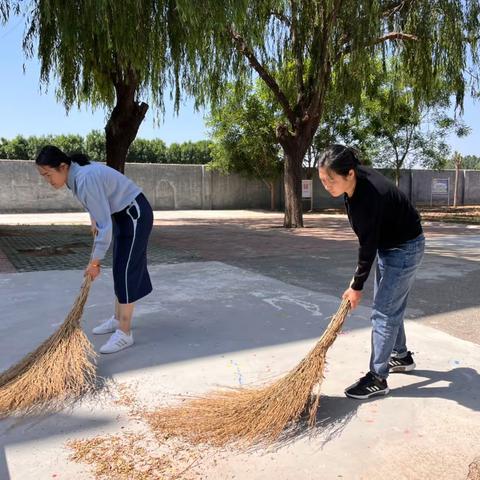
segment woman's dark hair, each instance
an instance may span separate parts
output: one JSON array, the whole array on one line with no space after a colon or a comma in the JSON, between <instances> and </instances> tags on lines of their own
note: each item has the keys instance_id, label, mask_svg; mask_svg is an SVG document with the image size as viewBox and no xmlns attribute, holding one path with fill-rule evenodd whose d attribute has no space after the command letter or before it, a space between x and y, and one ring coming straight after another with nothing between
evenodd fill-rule
<instances>
[{"instance_id":1,"label":"woman's dark hair","mask_svg":"<svg viewBox=\"0 0 480 480\"><path fill-rule=\"evenodd\" d=\"M361 163L359 159L359 154L357 150L351 147L335 144L327 148L323 153L318 164L318 168L323 167L333 171L338 175L347 176L350 170L356 171L358 167Z\"/></svg>"},{"instance_id":2,"label":"woman's dark hair","mask_svg":"<svg viewBox=\"0 0 480 480\"><path fill-rule=\"evenodd\" d=\"M54 168L58 168L62 162L69 165L74 162L81 166L89 164L90 162L87 156L83 154L74 154L69 156L65 154L62 150L54 146L49 145L42 148L35 160L36 164L42 166L48 166Z\"/></svg>"}]
</instances>

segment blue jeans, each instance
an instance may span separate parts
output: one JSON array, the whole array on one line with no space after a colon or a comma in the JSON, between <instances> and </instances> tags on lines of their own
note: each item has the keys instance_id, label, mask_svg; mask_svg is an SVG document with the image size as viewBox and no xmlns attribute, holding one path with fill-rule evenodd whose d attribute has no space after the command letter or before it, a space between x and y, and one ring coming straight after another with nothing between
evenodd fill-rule
<instances>
[{"instance_id":1,"label":"blue jeans","mask_svg":"<svg viewBox=\"0 0 480 480\"><path fill-rule=\"evenodd\" d=\"M388 363L391 353L401 355L407 352L406 338L404 326L404 315L410 290L414 281L415 275L423 257L425 246L425 238L422 234L416 238L394 248L378 250L374 290L374 300L371 318L372 324L372 346L370 364L370 372L383 379L387 378L389 371Z\"/></svg>"}]
</instances>

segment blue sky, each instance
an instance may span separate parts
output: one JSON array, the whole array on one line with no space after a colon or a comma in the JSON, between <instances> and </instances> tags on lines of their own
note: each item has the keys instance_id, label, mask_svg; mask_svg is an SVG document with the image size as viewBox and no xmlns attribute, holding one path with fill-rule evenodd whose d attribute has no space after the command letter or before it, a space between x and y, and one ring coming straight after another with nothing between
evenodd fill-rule
<instances>
[{"instance_id":1,"label":"blue sky","mask_svg":"<svg viewBox=\"0 0 480 480\"><path fill-rule=\"evenodd\" d=\"M17 135L76 134L85 135L93 129L104 129L106 112L100 109L94 111L84 106L80 111L74 107L67 115L61 102L56 99L53 86L46 92L41 92L39 86L39 63L34 59L26 61L21 46L23 31L23 22L16 17L4 26L0 26L0 137L11 138ZM155 113L151 108L140 128L138 137L147 138L160 138L168 144L190 140L195 141L207 138L208 134L204 122L205 112L194 112L192 100L187 100L181 107L179 116L174 115L171 103L166 101L166 113L159 123L155 121ZM472 128L472 133L467 138L459 139L453 135L447 139L453 150L458 150L462 155L473 154L480 155L480 102L475 102L469 97L465 100L463 120Z\"/></svg>"}]
</instances>

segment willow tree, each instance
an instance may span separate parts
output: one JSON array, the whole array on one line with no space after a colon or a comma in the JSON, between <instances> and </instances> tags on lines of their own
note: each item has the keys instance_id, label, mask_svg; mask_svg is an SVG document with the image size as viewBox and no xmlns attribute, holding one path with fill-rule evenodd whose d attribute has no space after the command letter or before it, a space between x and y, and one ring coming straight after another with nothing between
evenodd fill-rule
<instances>
[{"instance_id":1,"label":"willow tree","mask_svg":"<svg viewBox=\"0 0 480 480\"><path fill-rule=\"evenodd\" d=\"M19 13L19 3L18 1L6 0L0 0L0 24L6 23L8 20L10 15L14 13L14 15Z\"/></svg>"},{"instance_id":2,"label":"willow tree","mask_svg":"<svg viewBox=\"0 0 480 480\"><path fill-rule=\"evenodd\" d=\"M38 54L41 65L41 82L45 87L55 79L57 95L63 102L67 110L84 103L93 107L106 107L110 112L105 128L107 164L122 171L129 148L151 103L161 115L164 109L164 95L169 93L175 100L175 107L178 111L182 87L195 86L189 75L188 63L196 61L184 47L186 41L175 1L129 0L73 0L66 2L55 0L31 0L28 5L27 22L28 28L24 41L24 47L27 55Z\"/></svg>"},{"instance_id":3,"label":"willow tree","mask_svg":"<svg viewBox=\"0 0 480 480\"><path fill-rule=\"evenodd\" d=\"M387 60L394 58L398 68L404 71L415 98L422 99L431 95L439 79L449 84L458 104L462 103L466 83L464 72L468 57L472 68L478 66L477 43L480 9L478 0L459 1L455 0L261 0L247 2L241 12L238 4L205 0L202 8L189 21L197 32L202 25L202 39L210 38L211 56L225 59L211 66L211 78L235 77L239 83L243 80L247 71L265 82L283 113L276 127L276 137L284 152L284 175L286 203L284 225L288 227L303 227L301 200L301 180L303 159L321 122L328 102L341 102L354 105L360 102L362 93L373 95L375 91L372 73L379 56ZM221 21L211 21L212 13L221 10L224 17ZM295 75L285 74L292 67ZM216 84L212 83L212 93Z\"/></svg>"},{"instance_id":4,"label":"willow tree","mask_svg":"<svg viewBox=\"0 0 480 480\"><path fill-rule=\"evenodd\" d=\"M10 5L9 4L6 0L0 0L0 23L4 23L8 20L9 16Z\"/></svg>"}]
</instances>

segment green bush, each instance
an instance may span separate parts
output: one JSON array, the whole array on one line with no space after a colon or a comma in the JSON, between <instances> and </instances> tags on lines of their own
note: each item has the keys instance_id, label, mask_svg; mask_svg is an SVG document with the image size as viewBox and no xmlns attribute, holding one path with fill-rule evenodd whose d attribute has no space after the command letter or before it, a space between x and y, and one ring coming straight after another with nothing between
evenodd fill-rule
<instances>
[{"instance_id":1,"label":"green bush","mask_svg":"<svg viewBox=\"0 0 480 480\"><path fill-rule=\"evenodd\" d=\"M42 147L48 144L57 146L68 154L81 152L87 154L90 159L94 161L105 162L106 158L105 143L105 132L98 130L93 130L84 137L77 135L34 136L24 137L19 135L12 139L0 138L0 159L25 160L34 160ZM127 158L127 162L142 163L170 163L193 164L208 164L212 159L210 152L210 142L206 140L194 142L174 143L167 147L164 141L160 139L147 140L138 138L132 143Z\"/></svg>"}]
</instances>

